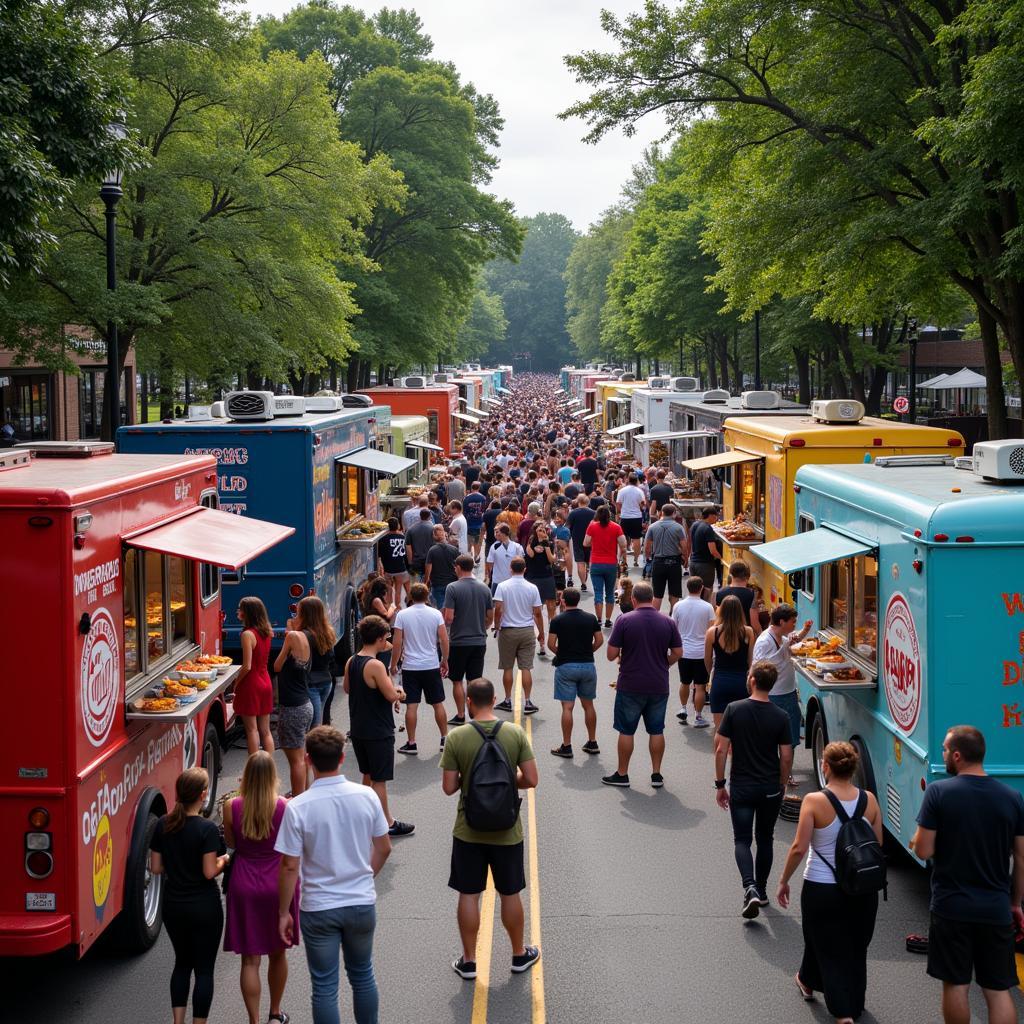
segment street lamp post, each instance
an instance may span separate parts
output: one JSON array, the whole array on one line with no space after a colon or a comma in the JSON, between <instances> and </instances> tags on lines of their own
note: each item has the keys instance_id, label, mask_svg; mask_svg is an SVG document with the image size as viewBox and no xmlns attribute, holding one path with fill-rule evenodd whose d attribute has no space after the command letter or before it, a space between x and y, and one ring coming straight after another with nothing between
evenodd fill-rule
<instances>
[{"instance_id":1,"label":"street lamp post","mask_svg":"<svg viewBox=\"0 0 1024 1024\"><path fill-rule=\"evenodd\" d=\"M911 318L908 323L909 359L909 365L908 398L909 402L908 417L908 422L912 423L916 422L917 403L916 399L917 393L916 381L918 333L917 326L918 322L915 318Z\"/></svg>"},{"instance_id":2,"label":"street lamp post","mask_svg":"<svg viewBox=\"0 0 1024 1024\"><path fill-rule=\"evenodd\" d=\"M758 308L754 315L754 390L761 390L761 346L760 323L760 311Z\"/></svg>"},{"instance_id":3,"label":"street lamp post","mask_svg":"<svg viewBox=\"0 0 1024 1024\"><path fill-rule=\"evenodd\" d=\"M106 241L106 288L113 293L116 289L116 206L122 195L122 169L113 167L104 177L100 190L100 196L105 205ZM107 322L106 340L107 352L107 370L104 437L108 440L113 440L120 420L120 359L116 322L111 317ZM108 133L113 141L121 142L127 136L127 129L121 122L108 125Z\"/></svg>"}]
</instances>

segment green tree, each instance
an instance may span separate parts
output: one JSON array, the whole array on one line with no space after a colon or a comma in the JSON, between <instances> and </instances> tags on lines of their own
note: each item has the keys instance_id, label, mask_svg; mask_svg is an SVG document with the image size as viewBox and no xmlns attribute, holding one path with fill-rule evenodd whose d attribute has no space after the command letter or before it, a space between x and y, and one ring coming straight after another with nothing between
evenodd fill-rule
<instances>
[{"instance_id":1,"label":"green tree","mask_svg":"<svg viewBox=\"0 0 1024 1024\"><path fill-rule=\"evenodd\" d=\"M3 55L3 72L0 76L0 239L0 288L8 285L14 272L38 270L55 238L49 223L73 190L76 178L96 178L125 159L125 151L110 137L106 126L117 118L122 99L120 79L109 81L95 52L83 39L79 24L65 18L57 4L7 0L0 8L0 51Z\"/></svg>"},{"instance_id":2,"label":"green tree","mask_svg":"<svg viewBox=\"0 0 1024 1024\"><path fill-rule=\"evenodd\" d=\"M500 296L487 290L482 280L478 280L469 313L457 331L454 357L479 362L485 353L500 349L504 342L508 326Z\"/></svg>"},{"instance_id":3,"label":"green tree","mask_svg":"<svg viewBox=\"0 0 1024 1024\"><path fill-rule=\"evenodd\" d=\"M526 233L521 256L517 264L507 260L496 260L487 270L487 286L500 295L508 322L505 344L487 352L488 360L502 363L511 361L517 353L530 353L532 368L556 368L572 357L572 344L566 327L566 287L565 274L569 258L579 236L572 224L563 214L541 213L521 221Z\"/></svg>"},{"instance_id":4,"label":"green tree","mask_svg":"<svg viewBox=\"0 0 1024 1024\"><path fill-rule=\"evenodd\" d=\"M650 0L642 12L621 22L606 13L603 23L617 45L616 54L588 53L568 59L580 80L596 88L591 96L565 113L588 118L592 140L617 126L629 132L648 111L664 109L673 125L682 126L701 116L707 165L724 178L749 149L761 148L774 154L777 184L807 198L815 187L819 239L850 239L860 258L882 257L924 263L924 277L939 270L976 304L986 354L991 432L998 437L1006 429L997 333L1002 332L1018 371L1024 367L1024 299L1018 255L1020 250L1019 143L1003 149L1019 100L1012 84L1021 61L1019 4L937 5L918 0L853 4L840 0L809 10L774 2L752 8L735 0L707 0L677 8ZM842 246L829 247L835 260Z\"/></svg>"}]
</instances>

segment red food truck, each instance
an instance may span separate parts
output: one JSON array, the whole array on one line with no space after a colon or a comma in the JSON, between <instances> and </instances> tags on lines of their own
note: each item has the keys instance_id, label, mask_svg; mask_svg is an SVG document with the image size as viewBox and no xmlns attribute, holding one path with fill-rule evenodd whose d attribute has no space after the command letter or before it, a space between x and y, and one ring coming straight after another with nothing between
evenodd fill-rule
<instances>
[{"instance_id":1,"label":"red food truck","mask_svg":"<svg viewBox=\"0 0 1024 1024\"><path fill-rule=\"evenodd\" d=\"M390 406L393 415L419 415L427 417L430 441L443 447L445 453L452 453L458 424L470 422L474 424L479 421L459 411L459 389L454 383L434 383L431 378L420 376L409 376L397 380L391 386L379 386L363 389L361 393L368 395L375 406Z\"/></svg>"},{"instance_id":2,"label":"red food truck","mask_svg":"<svg viewBox=\"0 0 1024 1024\"><path fill-rule=\"evenodd\" d=\"M294 531L287 528L217 510L217 464L211 456L113 454L112 443L53 442L0 453L0 533L5 538L0 613L19 683L10 686L0 770L0 956L31 956L74 946L80 956L113 924L123 947L143 951L157 939L162 923L162 878L148 872L148 844L158 817L173 806L175 777L185 768L202 763L212 774L207 814L213 808L223 734L232 714L225 696L239 669L224 664L176 699L153 689L187 660L219 655L222 623L219 566L235 571Z\"/></svg>"}]
</instances>

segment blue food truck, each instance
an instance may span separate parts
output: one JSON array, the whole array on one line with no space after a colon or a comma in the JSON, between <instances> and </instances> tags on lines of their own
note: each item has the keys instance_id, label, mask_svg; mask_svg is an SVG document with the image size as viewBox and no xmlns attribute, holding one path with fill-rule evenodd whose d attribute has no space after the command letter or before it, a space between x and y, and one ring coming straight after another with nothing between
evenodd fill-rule
<instances>
[{"instance_id":1,"label":"blue food truck","mask_svg":"<svg viewBox=\"0 0 1024 1024\"><path fill-rule=\"evenodd\" d=\"M304 399L261 392L232 392L225 398L225 415L120 427L116 441L120 452L208 454L217 458L217 496L222 510L294 526L294 535L254 560L243 572L223 574L224 646L228 652L240 650L240 628L233 611L242 597L257 596L264 602L273 627L275 646L283 639L286 623L303 595L319 595L338 636L338 658L348 657L357 617L356 591L376 565L376 542L386 531L379 522L377 477L401 473L416 461L377 449L378 409L369 406L343 407L341 398ZM313 411L303 411L307 401Z\"/></svg>"},{"instance_id":2,"label":"blue food truck","mask_svg":"<svg viewBox=\"0 0 1024 1024\"><path fill-rule=\"evenodd\" d=\"M1024 440L976 444L974 457L890 456L855 465L805 465L796 472L798 533L757 547L758 556L790 577L797 599L798 621L812 619L819 637L795 648L800 696L805 710L805 745L812 750L818 784L824 785L819 762L826 742L847 739L861 754L861 784L877 794L887 831L907 850L927 783L945 775L941 744L949 726L969 723L981 729L987 740L986 771L1024 792Z\"/></svg>"}]
</instances>

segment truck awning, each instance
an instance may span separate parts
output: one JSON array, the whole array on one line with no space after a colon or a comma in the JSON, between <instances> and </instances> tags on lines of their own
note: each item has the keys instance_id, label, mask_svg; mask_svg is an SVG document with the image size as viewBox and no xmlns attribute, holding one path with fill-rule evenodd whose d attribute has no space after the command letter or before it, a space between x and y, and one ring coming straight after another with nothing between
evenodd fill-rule
<instances>
[{"instance_id":1,"label":"truck awning","mask_svg":"<svg viewBox=\"0 0 1024 1024\"><path fill-rule=\"evenodd\" d=\"M444 451L443 447L426 441L415 440L411 440L404 443L407 448L416 448L431 451L442 452Z\"/></svg>"},{"instance_id":2,"label":"truck awning","mask_svg":"<svg viewBox=\"0 0 1024 1024\"><path fill-rule=\"evenodd\" d=\"M697 437L705 437L708 435L703 431L667 431L665 432L658 432L639 434L634 437L633 441L648 442L661 441Z\"/></svg>"},{"instance_id":3,"label":"truck awning","mask_svg":"<svg viewBox=\"0 0 1024 1024\"><path fill-rule=\"evenodd\" d=\"M621 397L611 397L608 399L609 403L624 404L628 404L632 401L630 397Z\"/></svg>"},{"instance_id":4,"label":"truck awning","mask_svg":"<svg viewBox=\"0 0 1024 1024\"><path fill-rule=\"evenodd\" d=\"M584 422L598 418L603 414L599 412L588 413L588 414L581 417L581 422Z\"/></svg>"},{"instance_id":5,"label":"truck awning","mask_svg":"<svg viewBox=\"0 0 1024 1024\"><path fill-rule=\"evenodd\" d=\"M262 553L295 533L293 528L205 507L198 507L194 512L126 539L128 546L216 565L229 570L236 571Z\"/></svg>"},{"instance_id":6,"label":"truck awning","mask_svg":"<svg viewBox=\"0 0 1024 1024\"><path fill-rule=\"evenodd\" d=\"M608 434L612 436L618 436L640 428L642 424L635 422L629 422L629 423L612 428L607 431Z\"/></svg>"},{"instance_id":7,"label":"truck awning","mask_svg":"<svg viewBox=\"0 0 1024 1024\"><path fill-rule=\"evenodd\" d=\"M502 387L496 387L496 392L507 395L511 395L513 393L509 389Z\"/></svg>"},{"instance_id":8,"label":"truck awning","mask_svg":"<svg viewBox=\"0 0 1024 1024\"><path fill-rule=\"evenodd\" d=\"M337 458L336 462L372 471L388 476L395 476L416 465L418 461L402 456L396 455L370 448L364 448Z\"/></svg>"},{"instance_id":9,"label":"truck awning","mask_svg":"<svg viewBox=\"0 0 1024 1024\"><path fill-rule=\"evenodd\" d=\"M482 401L490 405L497 407L501 407L503 404L500 400L490 397L483 397Z\"/></svg>"},{"instance_id":10,"label":"truck awning","mask_svg":"<svg viewBox=\"0 0 1024 1024\"><path fill-rule=\"evenodd\" d=\"M827 527L820 527L775 541L758 545L755 551L759 557L785 574L839 560L866 554L874 549L872 545L849 537Z\"/></svg>"},{"instance_id":11,"label":"truck awning","mask_svg":"<svg viewBox=\"0 0 1024 1024\"><path fill-rule=\"evenodd\" d=\"M452 414L458 420L474 425L478 425L480 421L477 417L457 412Z\"/></svg>"},{"instance_id":12,"label":"truck awning","mask_svg":"<svg viewBox=\"0 0 1024 1024\"><path fill-rule=\"evenodd\" d=\"M687 461L682 463L683 467L692 471L697 471L713 469L761 460L763 456L750 454L742 451L731 450L714 455Z\"/></svg>"},{"instance_id":13,"label":"truck awning","mask_svg":"<svg viewBox=\"0 0 1024 1024\"><path fill-rule=\"evenodd\" d=\"M482 418L486 417L489 413L474 407L467 406L466 407L466 413L475 417ZM488 401L486 398L482 401Z\"/></svg>"}]
</instances>

